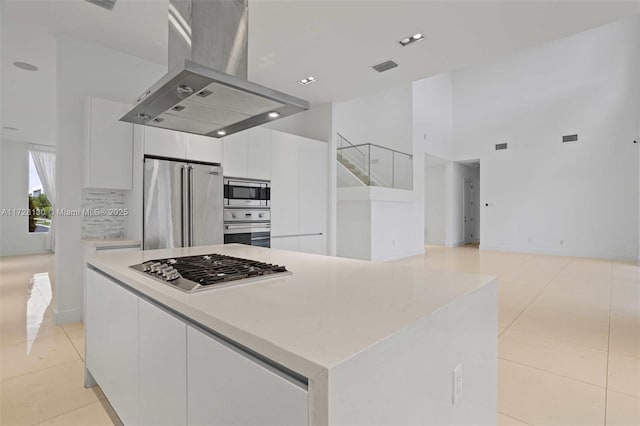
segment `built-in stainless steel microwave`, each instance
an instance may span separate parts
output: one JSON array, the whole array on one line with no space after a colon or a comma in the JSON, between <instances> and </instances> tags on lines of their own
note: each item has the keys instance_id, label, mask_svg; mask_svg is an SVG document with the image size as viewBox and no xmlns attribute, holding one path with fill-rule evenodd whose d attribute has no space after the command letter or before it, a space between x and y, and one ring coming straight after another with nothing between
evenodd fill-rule
<instances>
[{"instance_id":1,"label":"built-in stainless steel microwave","mask_svg":"<svg viewBox=\"0 0 640 426\"><path fill-rule=\"evenodd\" d=\"M261 207L266 208L270 207L270 181L253 179L235 178L228 177L224 179L224 207L252 207L250 208Z\"/></svg>"}]
</instances>

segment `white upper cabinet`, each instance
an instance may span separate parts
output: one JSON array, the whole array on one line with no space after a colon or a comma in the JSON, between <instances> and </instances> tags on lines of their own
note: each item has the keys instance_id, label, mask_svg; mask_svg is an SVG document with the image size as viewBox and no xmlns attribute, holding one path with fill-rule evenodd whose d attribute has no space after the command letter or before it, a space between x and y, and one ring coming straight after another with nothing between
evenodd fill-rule
<instances>
[{"instance_id":1,"label":"white upper cabinet","mask_svg":"<svg viewBox=\"0 0 640 426\"><path fill-rule=\"evenodd\" d=\"M272 236L298 235L299 231L298 221L299 213L299 163L298 159L300 145L298 136L274 131L271 138L271 204Z\"/></svg>"},{"instance_id":2,"label":"white upper cabinet","mask_svg":"<svg viewBox=\"0 0 640 426\"><path fill-rule=\"evenodd\" d=\"M248 151L248 159L247 178L271 180L271 138L272 132L268 129L260 127L256 127L249 130Z\"/></svg>"},{"instance_id":3,"label":"white upper cabinet","mask_svg":"<svg viewBox=\"0 0 640 426\"><path fill-rule=\"evenodd\" d=\"M170 158L183 159L186 157L186 146L185 133L159 128L143 126L144 142L144 154Z\"/></svg>"},{"instance_id":4,"label":"white upper cabinet","mask_svg":"<svg viewBox=\"0 0 640 426\"><path fill-rule=\"evenodd\" d=\"M222 163L225 176L233 177L259 179L269 180L271 177L271 130L260 127L255 127L229 136L224 138L223 162Z\"/></svg>"},{"instance_id":5,"label":"white upper cabinet","mask_svg":"<svg viewBox=\"0 0 640 426\"><path fill-rule=\"evenodd\" d=\"M214 138L148 126L143 126L144 138L144 154L190 161L196 161L210 163L222 163L223 158L222 153L222 140Z\"/></svg>"},{"instance_id":6,"label":"white upper cabinet","mask_svg":"<svg viewBox=\"0 0 640 426\"><path fill-rule=\"evenodd\" d=\"M90 97L85 100L84 134L84 187L128 190L132 188L133 125L118 120L129 109L128 105L99 98Z\"/></svg>"},{"instance_id":7,"label":"white upper cabinet","mask_svg":"<svg viewBox=\"0 0 640 426\"><path fill-rule=\"evenodd\" d=\"M216 163L221 164L223 160L223 140L210 137L192 134L185 134L186 142L186 152L185 159L191 161L198 161L210 163Z\"/></svg>"},{"instance_id":8,"label":"white upper cabinet","mask_svg":"<svg viewBox=\"0 0 640 426\"><path fill-rule=\"evenodd\" d=\"M223 160L222 164L224 176L233 177L247 177L248 173L248 155L249 131L244 131L225 137L223 140Z\"/></svg>"}]
</instances>

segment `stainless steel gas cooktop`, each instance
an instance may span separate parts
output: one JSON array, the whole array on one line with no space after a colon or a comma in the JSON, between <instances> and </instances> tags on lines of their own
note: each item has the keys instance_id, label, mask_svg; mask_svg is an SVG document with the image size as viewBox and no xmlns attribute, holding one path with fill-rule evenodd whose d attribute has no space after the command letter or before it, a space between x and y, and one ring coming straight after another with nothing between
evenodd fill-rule
<instances>
[{"instance_id":1,"label":"stainless steel gas cooktop","mask_svg":"<svg viewBox=\"0 0 640 426\"><path fill-rule=\"evenodd\" d=\"M234 257L218 254L203 255L168 258L152 260L129 267L165 284L185 292L190 293L208 289L217 288L291 274L284 266L276 265L253 260Z\"/></svg>"}]
</instances>

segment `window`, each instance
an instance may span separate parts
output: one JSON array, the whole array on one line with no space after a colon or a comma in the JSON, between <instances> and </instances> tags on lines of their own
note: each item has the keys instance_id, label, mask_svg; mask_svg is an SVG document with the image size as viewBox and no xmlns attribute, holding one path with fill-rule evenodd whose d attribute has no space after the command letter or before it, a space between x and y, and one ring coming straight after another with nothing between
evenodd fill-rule
<instances>
[{"instance_id":1,"label":"window","mask_svg":"<svg viewBox=\"0 0 640 426\"><path fill-rule=\"evenodd\" d=\"M28 229L29 233L40 232L48 233L51 224L52 206L43 190L43 186L33 161L31 152L29 152L29 184L28 203L30 212L28 224Z\"/></svg>"}]
</instances>

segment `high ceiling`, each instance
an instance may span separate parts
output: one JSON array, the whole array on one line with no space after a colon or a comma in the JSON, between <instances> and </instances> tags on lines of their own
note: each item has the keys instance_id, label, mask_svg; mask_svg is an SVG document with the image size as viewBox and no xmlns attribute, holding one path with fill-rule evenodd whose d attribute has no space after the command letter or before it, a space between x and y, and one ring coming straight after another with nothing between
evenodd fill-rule
<instances>
[{"instance_id":1,"label":"high ceiling","mask_svg":"<svg viewBox=\"0 0 640 426\"><path fill-rule=\"evenodd\" d=\"M488 60L517 49L541 43L611 22L624 16L640 12L640 1L396 1L250 0L249 79L256 82L317 103L345 100L453 69ZM55 35L63 34L98 43L161 64L166 64L168 0L119 0L112 13L81 0L2 0L1 7L2 126L18 127L18 131L2 129L2 137L39 143L55 143ZM397 40L417 32L424 33L427 39L404 48L397 45ZM396 61L400 66L381 75L369 67L388 59ZM36 72L21 71L11 64L15 61L29 62L41 68ZM298 79L314 75L319 81L306 87L296 83Z\"/></svg>"}]
</instances>

